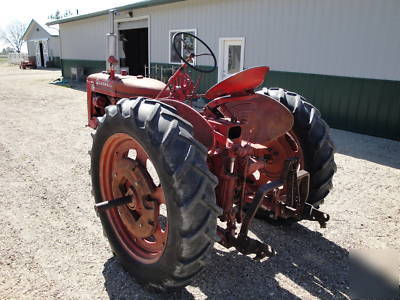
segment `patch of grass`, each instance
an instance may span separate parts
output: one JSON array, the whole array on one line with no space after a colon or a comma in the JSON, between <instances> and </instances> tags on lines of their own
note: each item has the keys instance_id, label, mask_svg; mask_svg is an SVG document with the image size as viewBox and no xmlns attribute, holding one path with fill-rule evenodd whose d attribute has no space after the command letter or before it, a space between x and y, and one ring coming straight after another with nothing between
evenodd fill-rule
<instances>
[{"instance_id":1,"label":"patch of grass","mask_svg":"<svg viewBox=\"0 0 400 300\"><path fill-rule=\"evenodd\" d=\"M0 64L7 64L7 57L0 56Z\"/></svg>"}]
</instances>

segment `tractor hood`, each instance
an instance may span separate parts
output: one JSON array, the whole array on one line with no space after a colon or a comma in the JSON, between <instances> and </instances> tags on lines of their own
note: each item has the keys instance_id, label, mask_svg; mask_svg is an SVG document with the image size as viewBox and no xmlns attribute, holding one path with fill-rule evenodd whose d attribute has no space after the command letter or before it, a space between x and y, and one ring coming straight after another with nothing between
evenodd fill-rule
<instances>
[{"instance_id":1,"label":"tractor hood","mask_svg":"<svg viewBox=\"0 0 400 300\"><path fill-rule=\"evenodd\" d=\"M155 98L166 86L166 84L158 80L141 76L123 76L119 74L115 74L115 78L111 79L109 74L105 73L96 73L88 76L87 81L90 85L92 92L97 92L106 94L115 97L132 97L141 96ZM162 95L164 97L169 95L169 90L168 87Z\"/></svg>"}]
</instances>

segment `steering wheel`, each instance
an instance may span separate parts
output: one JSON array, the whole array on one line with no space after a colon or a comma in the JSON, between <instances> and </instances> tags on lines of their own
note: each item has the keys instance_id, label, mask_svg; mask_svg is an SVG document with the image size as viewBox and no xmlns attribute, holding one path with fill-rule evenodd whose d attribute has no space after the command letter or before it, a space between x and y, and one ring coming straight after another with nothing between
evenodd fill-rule
<instances>
[{"instance_id":1,"label":"steering wheel","mask_svg":"<svg viewBox=\"0 0 400 300\"><path fill-rule=\"evenodd\" d=\"M194 35L187 32L178 32L173 36L172 41L173 49L181 60L188 66L197 71L203 73L210 73L214 71L217 67L217 61L215 55L207 44L199 38ZM197 67L193 63L195 58L200 56L212 56L213 62L214 62L212 68L208 68L206 69ZM205 53L196 54L190 52L195 50L191 46L188 42L190 38L197 40L209 51ZM188 55L185 57L183 57L184 54L180 51L181 49L178 50L177 46L181 47L181 42L183 45L183 52L188 52Z\"/></svg>"}]
</instances>

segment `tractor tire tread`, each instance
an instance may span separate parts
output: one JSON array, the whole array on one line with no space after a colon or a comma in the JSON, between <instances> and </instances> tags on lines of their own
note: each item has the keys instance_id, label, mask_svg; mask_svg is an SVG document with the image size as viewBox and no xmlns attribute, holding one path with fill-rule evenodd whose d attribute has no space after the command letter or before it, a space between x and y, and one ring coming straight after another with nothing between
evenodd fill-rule
<instances>
[{"instance_id":1,"label":"tractor tire tread","mask_svg":"<svg viewBox=\"0 0 400 300\"><path fill-rule=\"evenodd\" d=\"M99 151L96 146L104 134L115 126L123 128L130 127L142 137L144 145L150 145L158 151L158 160L168 179L172 188L168 192L174 201L173 207L179 212L173 228L177 228L175 239L179 245L175 246L178 252L169 258L169 264L173 266L167 271L163 270L164 278L154 272L143 275L138 273L126 257L116 245L112 246L120 261L131 275L146 286L160 291L182 287L196 274L200 273L206 262L216 238L217 217L221 211L216 202L214 190L217 183L216 177L210 172L206 161L207 151L205 147L193 138L193 126L178 115L174 108L159 101L145 98L129 99L125 98L118 101L116 105L107 106L105 117L99 118L99 126L94 137L92 152L92 166L94 162L94 158ZM102 201L96 180L97 171L92 176L92 182L94 182L96 202ZM110 235L110 230L106 231L110 244L116 243ZM103 218L102 222L104 227L107 221ZM195 186L197 191L192 192ZM169 245L167 241L167 249Z\"/></svg>"},{"instance_id":2,"label":"tractor tire tread","mask_svg":"<svg viewBox=\"0 0 400 300\"><path fill-rule=\"evenodd\" d=\"M329 127L326 122L322 119L321 114L318 109L311 104L307 102L305 98L295 93L279 88L263 88L259 93L265 94L278 101L292 112L294 119L294 124L293 129L299 140L302 147L305 163L305 168L310 174L310 190L309 197L307 202L317 205L322 202L324 198L328 195L333 186L332 181L333 176L337 169L334 159L335 146L329 135Z\"/></svg>"}]
</instances>

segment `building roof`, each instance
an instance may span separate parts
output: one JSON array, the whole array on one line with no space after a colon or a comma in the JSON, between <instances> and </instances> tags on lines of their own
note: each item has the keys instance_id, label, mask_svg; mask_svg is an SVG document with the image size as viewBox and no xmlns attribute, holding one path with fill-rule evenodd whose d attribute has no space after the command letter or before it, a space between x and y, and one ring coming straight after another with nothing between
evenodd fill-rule
<instances>
[{"instance_id":1,"label":"building roof","mask_svg":"<svg viewBox=\"0 0 400 300\"><path fill-rule=\"evenodd\" d=\"M36 20L32 19L23 35L23 40L28 40L27 36L28 36L32 29L33 29L34 25L36 25L41 28L50 35L53 36L59 36L59 32L58 29L49 27L50 26L43 25L37 22Z\"/></svg>"},{"instance_id":2,"label":"building roof","mask_svg":"<svg viewBox=\"0 0 400 300\"><path fill-rule=\"evenodd\" d=\"M116 7L114 9L121 11L125 10L141 8L171 3L175 2L186 1L184 0L139 0L134 3L122 6ZM76 16L64 18L62 19L56 20L46 23L46 25L52 25L70 22L88 18L100 16L108 14L110 9L105 9L107 10L103 10L91 13Z\"/></svg>"}]
</instances>

